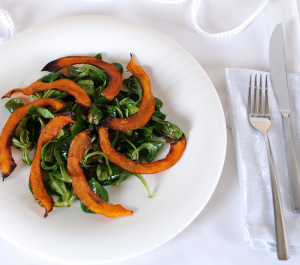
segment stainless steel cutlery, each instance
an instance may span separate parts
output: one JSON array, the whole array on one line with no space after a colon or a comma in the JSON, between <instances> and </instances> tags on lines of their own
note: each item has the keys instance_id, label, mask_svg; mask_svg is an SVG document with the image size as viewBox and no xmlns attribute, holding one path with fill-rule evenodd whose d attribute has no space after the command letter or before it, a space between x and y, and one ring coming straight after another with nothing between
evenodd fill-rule
<instances>
[{"instance_id":1,"label":"stainless steel cutlery","mask_svg":"<svg viewBox=\"0 0 300 265\"><path fill-rule=\"evenodd\" d=\"M267 75L265 78L265 82L264 91L265 95L263 98L262 78L262 74L260 77L259 88L257 86L257 75L255 75L254 90L253 96L254 100L254 105L252 109L252 94L251 90L252 76L250 76L249 92L248 97L248 114L249 120L252 126L256 129L261 132L263 136L265 141L269 165L270 176L273 201L274 212L275 222L276 238L277 248L277 255L279 260L289 260L289 253L286 235L282 205L275 166L269 141L267 132L270 128L272 123L269 108L268 94ZM259 90L259 97L257 101L257 89Z\"/></svg>"},{"instance_id":2,"label":"stainless steel cutlery","mask_svg":"<svg viewBox=\"0 0 300 265\"><path fill-rule=\"evenodd\" d=\"M284 130L288 165L290 182L291 184L291 190L293 202L293 206L294 212L300 212L300 172L296 157L291 133L289 116L290 114L290 107L288 90L288 86L285 62L284 46L283 37L282 25L280 22L275 28L272 34L270 42L269 56L270 64L270 70L272 85L283 119Z\"/></svg>"}]
</instances>

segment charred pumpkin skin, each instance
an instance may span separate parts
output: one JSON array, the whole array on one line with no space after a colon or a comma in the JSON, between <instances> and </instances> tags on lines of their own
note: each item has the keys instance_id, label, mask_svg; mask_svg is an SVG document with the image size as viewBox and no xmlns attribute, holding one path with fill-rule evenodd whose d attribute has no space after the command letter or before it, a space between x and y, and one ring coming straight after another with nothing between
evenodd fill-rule
<instances>
[{"instance_id":1,"label":"charred pumpkin skin","mask_svg":"<svg viewBox=\"0 0 300 265\"><path fill-rule=\"evenodd\" d=\"M0 167L3 176L3 180L11 174L17 165L14 160L12 156L11 147L11 142L12 136L14 132L21 120L27 116L29 107L33 105L43 107L50 107L57 111L61 111L69 106L63 101L58 99L45 98L41 98L31 103L26 104L20 107L13 112L10 116L8 120L3 128L0 139Z\"/></svg>"},{"instance_id":2,"label":"charred pumpkin skin","mask_svg":"<svg viewBox=\"0 0 300 265\"><path fill-rule=\"evenodd\" d=\"M57 116L54 118L42 129L38 142L35 155L32 162L30 176L30 182L35 199L39 200L45 208L45 213L44 217L47 217L49 212L51 212L53 208L53 200L46 190L43 181L42 177L41 160L41 153L43 145L57 136L60 131L63 127L69 123L75 123L71 118L75 115L71 112L67 112Z\"/></svg>"},{"instance_id":3,"label":"charred pumpkin skin","mask_svg":"<svg viewBox=\"0 0 300 265\"><path fill-rule=\"evenodd\" d=\"M81 64L90 64L99 68L105 71L109 77L109 83L107 87L102 91L102 93L106 99L111 100L120 92L122 85L123 80L121 75L119 71L112 65L94 57L82 56L71 56L67 57L64 57L53 61L47 64L41 71L58 72L63 68L68 65Z\"/></svg>"},{"instance_id":4,"label":"charred pumpkin skin","mask_svg":"<svg viewBox=\"0 0 300 265\"><path fill-rule=\"evenodd\" d=\"M174 142L170 144L170 150L168 154L165 159L162 159L151 163L145 164L141 164L133 161L123 155L115 150L111 144L109 137L108 129L99 125L97 128L99 136L99 143L102 150L109 160L113 163L130 172L137 174L152 174L160 172L165 170L171 167L178 162L186 147L186 139L184 133L181 139Z\"/></svg>"},{"instance_id":5,"label":"charred pumpkin skin","mask_svg":"<svg viewBox=\"0 0 300 265\"><path fill-rule=\"evenodd\" d=\"M151 91L151 86L150 81L147 75L142 68L136 64L132 57L128 64L127 68L133 75L137 77L140 82L142 86L143 92L142 100L140 106L139 111L133 115L127 118L118 118L109 116L100 123L104 126L114 130L121 131L127 131L137 129L141 127L147 123L150 119L155 110L155 99Z\"/></svg>"},{"instance_id":6,"label":"charred pumpkin skin","mask_svg":"<svg viewBox=\"0 0 300 265\"><path fill-rule=\"evenodd\" d=\"M72 180L72 185L75 192L85 206L87 206L91 211L111 218L132 215L132 211L126 209L120 205L116 205L108 204L91 189L86 179L80 166L80 161L85 151L91 143L91 139L88 135L91 130L89 129L85 131L78 134L72 141L69 149L68 156L68 160L67 165L68 171Z\"/></svg>"},{"instance_id":7,"label":"charred pumpkin skin","mask_svg":"<svg viewBox=\"0 0 300 265\"><path fill-rule=\"evenodd\" d=\"M10 98L12 94L19 93L21 93L28 96L38 92L44 91L52 89L56 89L67 92L73 96L75 97L75 102L87 108L91 108L92 104L91 100L87 94L78 84L71 80L67 79L60 79L53 82L48 83L42 82L39 81L35 82L28 87L23 89L14 89L10 91L1 98Z\"/></svg>"}]
</instances>

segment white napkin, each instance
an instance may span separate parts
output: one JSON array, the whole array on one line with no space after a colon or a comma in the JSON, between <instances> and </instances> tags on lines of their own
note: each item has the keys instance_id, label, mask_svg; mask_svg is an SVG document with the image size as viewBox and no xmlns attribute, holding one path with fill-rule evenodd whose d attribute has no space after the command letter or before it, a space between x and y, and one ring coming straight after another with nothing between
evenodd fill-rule
<instances>
[{"instance_id":1,"label":"white napkin","mask_svg":"<svg viewBox=\"0 0 300 265\"><path fill-rule=\"evenodd\" d=\"M263 74L263 82L268 75L269 100L272 125L268 133L275 164L282 199L288 242L291 251L300 251L300 213L293 213L290 189L290 185L285 147L283 125L281 114L273 91L269 73L246 69L225 69L230 119L227 119L232 130L235 149L238 173L239 178L244 211L244 234L246 242L250 244L253 248L261 249L276 250L276 246L274 216L271 191L269 170L265 144L262 134L250 125L247 112L248 94L250 74ZM300 103L300 75L294 74L289 74L288 79L291 114L290 114L293 139L298 161L300 161Z\"/></svg>"}]
</instances>

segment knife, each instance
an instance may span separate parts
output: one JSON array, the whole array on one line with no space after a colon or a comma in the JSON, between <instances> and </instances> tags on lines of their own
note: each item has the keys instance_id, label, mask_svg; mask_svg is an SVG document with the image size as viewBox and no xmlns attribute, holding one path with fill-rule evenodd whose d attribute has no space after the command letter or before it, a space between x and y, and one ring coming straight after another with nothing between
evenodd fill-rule
<instances>
[{"instance_id":1,"label":"knife","mask_svg":"<svg viewBox=\"0 0 300 265\"><path fill-rule=\"evenodd\" d=\"M280 22L275 28L272 34L270 42L269 51L270 71L272 84L279 107L282 115L284 128L285 139L287 154L288 165L291 188L292 197L293 203L293 208L294 212L300 212L300 174L299 168L295 154L290 127L290 119L289 121L290 108L287 78L285 61L284 46L282 25Z\"/></svg>"}]
</instances>

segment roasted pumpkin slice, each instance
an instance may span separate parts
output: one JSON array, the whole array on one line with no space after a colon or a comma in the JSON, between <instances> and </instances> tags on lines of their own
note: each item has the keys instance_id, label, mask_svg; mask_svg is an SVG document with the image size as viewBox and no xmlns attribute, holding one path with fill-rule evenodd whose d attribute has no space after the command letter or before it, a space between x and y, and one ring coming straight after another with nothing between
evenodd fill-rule
<instances>
[{"instance_id":1,"label":"roasted pumpkin slice","mask_svg":"<svg viewBox=\"0 0 300 265\"><path fill-rule=\"evenodd\" d=\"M68 57L64 57L53 61L47 64L42 70L43 71L55 72L59 71L63 68L68 65L81 64L89 64L97 67L105 71L109 78L109 83L107 87L102 91L102 93L106 99L111 100L120 92L122 85L122 77L119 71L112 65L108 63L94 57L82 56L70 56Z\"/></svg>"},{"instance_id":2,"label":"roasted pumpkin slice","mask_svg":"<svg viewBox=\"0 0 300 265\"><path fill-rule=\"evenodd\" d=\"M55 89L67 92L73 96L75 97L75 102L85 107L90 108L92 104L91 100L87 94L78 84L71 80L67 79L60 79L53 82L48 83L42 82L39 81L35 82L28 87L23 89L14 89L10 91L1 98L7 98L11 97L12 94L17 93L21 93L28 96L33 94L39 92L52 89Z\"/></svg>"},{"instance_id":3,"label":"roasted pumpkin slice","mask_svg":"<svg viewBox=\"0 0 300 265\"><path fill-rule=\"evenodd\" d=\"M165 170L171 167L176 163L177 163L184 151L186 146L186 139L184 135L178 140L170 144L170 150L168 154L165 159L162 159L151 163L145 164L141 164L133 161L123 155L115 150L111 144L109 137L108 129L99 125L97 128L99 135L99 143L102 150L109 160L113 163L130 172L137 174L152 174L160 172Z\"/></svg>"},{"instance_id":4,"label":"roasted pumpkin slice","mask_svg":"<svg viewBox=\"0 0 300 265\"><path fill-rule=\"evenodd\" d=\"M27 116L29 107L33 105L43 107L52 107L55 111L59 111L64 109L69 106L63 101L58 99L41 98L41 99L36 100L32 103L26 104L20 107L13 112L6 123L2 131L0 139L0 167L3 176L3 180L10 175L17 165L14 160L12 156L11 147L11 142L12 136L14 132L21 120Z\"/></svg>"},{"instance_id":5,"label":"roasted pumpkin slice","mask_svg":"<svg viewBox=\"0 0 300 265\"><path fill-rule=\"evenodd\" d=\"M47 217L48 213L53 210L53 200L46 190L43 182L41 164L41 159L42 155L41 154L42 148L44 144L50 141L56 136L57 136L60 131L63 127L69 123L75 123L72 119L74 113L68 112L57 116L54 118L42 129L38 142L35 155L32 162L31 167L30 178L30 182L35 199L39 200L45 208L45 213L44 217Z\"/></svg>"},{"instance_id":6,"label":"roasted pumpkin slice","mask_svg":"<svg viewBox=\"0 0 300 265\"><path fill-rule=\"evenodd\" d=\"M68 156L67 168L69 173L72 180L72 185L75 192L82 202L86 206L92 211L99 214L109 217L118 217L130 215L132 214L132 211L126 209L120 205L109 204L95 193L90 187L80 166L80 161L85 151L91 143L91 139L88 135L91 129L89 129L78 134L72 141L69 149Z\"/></svg>"},{"instance_id":7,"label":"roasted pumpkin slice","mask_svg":"<svg viewBox=\"0 0 300 265\"><path fill-rule=\"evenodd\" d=\"M142 68L136 64L132 57L128 64L127 68L133 75L137 77L140 82L142 86L143 92L142 100L138 112L131 116L127 118L118 118L109 116L102 121L101 124L106 127L119 131L128 131L136 129L141 127L147 123L150 119L155 110L155 99L151 91L151 86L150 81L147 75Z\"/></svg>"}]
</instances>

